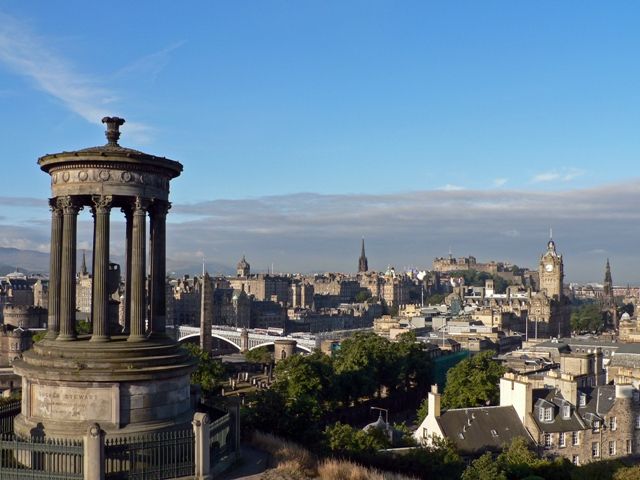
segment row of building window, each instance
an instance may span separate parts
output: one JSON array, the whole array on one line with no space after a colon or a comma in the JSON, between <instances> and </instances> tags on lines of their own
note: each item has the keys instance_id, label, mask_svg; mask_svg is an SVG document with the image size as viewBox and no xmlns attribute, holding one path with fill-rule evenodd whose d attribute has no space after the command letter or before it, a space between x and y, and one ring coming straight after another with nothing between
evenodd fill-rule
<instances>
[{"instance_id":1,"label":"row of building window","mask_svg":"<svg viewBox=\"0 0 640 480\"><path fill-rule=\"evenodd\" d=\"M566 432L560 432L559 434L558 443L559 447L566 447L567 437ZM579 445L579 432L571 432L571 443L574 447ZM552 445L552 439L550 433L544 433L544 446L549 449Z\"/></svg>"}]
</instances>

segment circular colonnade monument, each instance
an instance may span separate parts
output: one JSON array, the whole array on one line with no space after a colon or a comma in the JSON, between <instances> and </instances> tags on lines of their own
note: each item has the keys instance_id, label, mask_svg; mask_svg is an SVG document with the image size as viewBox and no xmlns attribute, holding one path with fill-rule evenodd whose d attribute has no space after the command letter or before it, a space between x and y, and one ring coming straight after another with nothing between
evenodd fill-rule
<instances>
[{"instance_id":1,"label":"circular colonnade monument","mask_svg":"<svg viewBox=\"0 0 640 480\"><path fill-rule=\"evenodd\" d=\"M125 120L115 117L105 117L107 145L75 151L44 155L38 161L40 168L51 176L51 244L48 327L46 337L14 363L15 372L22 376L22 411L15 421L15 433L20 437L42 436L56 438L78 438L83 436L89 426L97 422L110 438L172 429L189 425L194 414L190 394L190 374L194 367L193 361L165 332L166 293L165 288L166 216L169 209L169 181L181 174L182 166L179 162L122 147L118 144L119 128ZM84 208L90 208L94 221L91 335L79 335L76 330L76 245L78 212ZM122 211L126 222L125 326L109 321L109 269L110 219L114 211ZM147 244L149 248L149 281L147 285ZM149 220L149 234L147 239L147 216Z\"/></svg>"}]
</instances>

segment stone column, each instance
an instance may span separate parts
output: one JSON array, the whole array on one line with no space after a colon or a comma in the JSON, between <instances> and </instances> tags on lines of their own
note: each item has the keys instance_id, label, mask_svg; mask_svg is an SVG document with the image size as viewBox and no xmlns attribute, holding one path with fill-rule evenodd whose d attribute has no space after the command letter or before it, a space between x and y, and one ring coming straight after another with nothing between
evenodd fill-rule
<instances>
[{"instance_id":1,"label":"stone column","mask_svg":"<svg viewBox=\"0 0 640 480\"><path fill-rule=\"evenodd\" d=\"M146 200L140 197L136 197L133 210L132 235L131 276L131 317L130 334L127 341L142 341L146 339L145 328L146 302L146 214L148 203Z\"/></svg>"},{"instance_id":2,"label":"stone column","mask_svg":"<svg viewBox=\"0 0 640 480\"><path fill-rule=\"evenodd\" d=\"M91 341L102 342L109 340L109 292L108 283L109 261L110 215L112 197L95 195L92 199L94 207L95 220L94 243L93 285L92 312L92 334Z\"/></svg>"},{"instance_id":3,"label":"stone column","mask_svg":"<svg viewBox=\"0 0 640 480\"><path fill-rule=\"evenodd\" d=\"M84 445L83 458L83 472L84 470L83 478L86 480L103 480L105 477L105 434L97 423L90 425L84 438L83 447Z\"/></svg>"},{"instance_id":4,"label":"stone column","mask_svg":"<svg viewBox=\"0 0 640 480\"><path fill-rule=\"evenodd\" d=\"M60 329L57 338L58 341L67 341L76 339L76 321L75 317L76 305L76 252L77 218L78 213L82 208L72 196L65 196L60 199L63 215L62 249L61 258L60 291Z\"/></svg>"},{"instance_id":5,"label":"stone column","mask_svg":"<svg viewBox=\"0 0 640 480\"><path fill-rule=\"evenodd\" d=\"M120 210L125 214L126 228L126 239L125 262L125 278L124 309L124 318L123 333L128 334L130 333L131 311L131 276L132 240L132 211L130 207L124 207Z\"/></svg>"},{"instance_id":6,"label":"stone column","mask_svg":"<svg viewBox=\"0 0 640 480\"><path fill-rule=\"evenodd\" d=\"M210 479L211 468L210 461L210 450L209 446L210 434L210 422L209 417L206 413L196 412L192 422L194 433L194 443L195 477L198 480Z\"/></svg>"},{"instance_id":7,"label":"stone column","mask_svg":"<svg viewBox=\"0 0 640 480\"><path fill-rule=\"evenodd\" d=\"M63 216L61 207L59 205L58 199L52 198L49 202L52 214L51 217L51 236L50 259L48 302L48 329L46 338L51 339L55 339L59 333L60 325L60 273L61 267L62 245Z\"/></svg>"},{"instance_id":8,"label":"stone column","mask_svg":"<svg viewBox=\"0 0 640 480\"><path fill-rule=\"evenodd\" d=\"M153 336L165 336L166 330L166 221L167 212L170 207L169 202L155 201L150 214L151 258L151 286L150 290L151 296L150 308L151 330Z\"/></svg>"}]
</instances>

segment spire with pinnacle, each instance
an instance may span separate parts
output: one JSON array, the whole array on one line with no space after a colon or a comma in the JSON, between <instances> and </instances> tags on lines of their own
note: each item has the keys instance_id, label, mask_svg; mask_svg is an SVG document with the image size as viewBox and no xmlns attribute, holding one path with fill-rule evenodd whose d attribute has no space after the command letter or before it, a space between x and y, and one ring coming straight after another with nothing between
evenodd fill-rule
<instances>
[{"instance_id":1,"label":"spire with pinnacle","mask_svg":"<svg viewBox=\"0 0 640 480\"><path fill-rule=\"evenodd\" d=\"M613 286L610 265L608 257L607 259L605 270L605 275L603 289L603 295L605 303L612 305L614 300L613 295Z\"/></svg>"},{"instance_id":2,"label":"spire with pinnacle","mask_svg":"<svg viewBox=\"0 0 640 480\"><path fill-rule=\"evenodd\" d=\"M81 267L80 271L83 276L87 276L88 275L88 271L86 263L86 252L84 249L83 252Z\"/></svg>"},{"instance_id":3,"label":"spire with pinnacle","mask_svg":"<svg viewBox=\"0 0 640 480\"><path fill-rule=\"evenodd\" d=\"M364 236L362 239L361 249L361 253L358 264L358 271L359 273L363 273L368 271L368 262L367 258L365 254L365 249Z\"/></svg>"}]
</instances>

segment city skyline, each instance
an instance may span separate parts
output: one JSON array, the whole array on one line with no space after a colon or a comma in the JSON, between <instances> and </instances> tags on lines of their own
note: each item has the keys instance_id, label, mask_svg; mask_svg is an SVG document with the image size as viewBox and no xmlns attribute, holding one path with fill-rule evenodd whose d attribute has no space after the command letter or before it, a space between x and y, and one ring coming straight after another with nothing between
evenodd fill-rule
<instances>
[{"instance_id":1,"label":"city skyline","mask_svg":"<svg viewBox=\"0 0 640 480\"><path fill-rule=\"evenodd\" d=\"M307 271L356 270L360 238L365 235L371 269L384 270L388 265L424 267L451 247L455 255L508 261L535 268L551 226L566 261L567 281L601 281L606 257L611 258L615 284L636 283L640 259L636 256L638 180L633 173L639 144L635 133L640 100L634 88L640 69L632 60L640 40L634 21L640 7L628 1L612 8L593 2L539 2L534 5L410 2L398 8L386 2L340 2L292 7L276 2L248 5L195 3L189 12L169 2L125 5L96 13L77 1L54 6L23 2L0 9L0 97L3 103L0 125L9 141L0 146L5 171L0 180L0 246L48 251L47 216L41 210L48 187L45 174L37 175L36 158L46 153L104 143L101 127L95 125L104 114L125 116L122 144L179 160L188 166L172 192L174 228L168 239L168 256L177 262L197 264L201 257L232 266L244 252L256 270ZM89 243L87 212L82 212L80 242Z\"/></svg>"}]
</instances>

